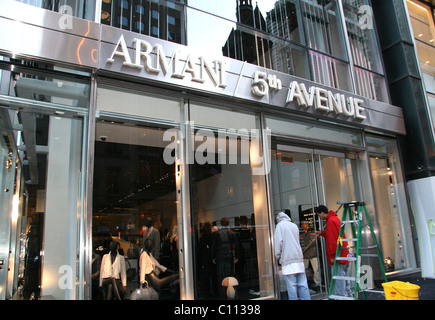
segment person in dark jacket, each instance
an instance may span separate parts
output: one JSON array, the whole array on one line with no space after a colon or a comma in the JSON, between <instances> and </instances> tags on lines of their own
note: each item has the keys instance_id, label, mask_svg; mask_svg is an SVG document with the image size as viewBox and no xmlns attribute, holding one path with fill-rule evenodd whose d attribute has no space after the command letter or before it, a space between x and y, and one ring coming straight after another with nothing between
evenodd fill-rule
<instances>
[{"instance_id":1,"label":"person in dark jacket","mask_svg":"<svg viewBox=\"0 0 435 320\"><path fill-rule=\"evenodd\" d=\"M320 234L325 238L328 264L332 267L334 265L338 239L341 225L341 222L337 215L333 210L329 210L326 206L322 205L315 208L315 212L319 217L321 219L326 221L326 230L320 231ZM335 290L335 294L341 296L352 296L352 291L350 287L350 282L346 280L336 280ZM344 260L340 260L337 269L337 276L348 276L348 269L349 261ZM344 240L340 256L345 257L349 256L348 243ZM345 235L343 235L344 239Z\"/></svg>"},{"instance_id":2,"label":"person in dark jacket","mask_svg":"<svg viewBox=\"0 0 435 320\"><path fill-rule=\"evenodd\" d=\"M313 270L313 280L315 285L315 289L318 290L320 289L320 273L317 252L317 239L318 235L309 228L309 221L302 221L302 228L303 230L300 236L301 245L303 252L305 269L306 267L307 269L310 263Z\"/></svg>"},{"instance_id":3,"label":"person in dark jacket","mask_svg":"<svg viewBox=\"0 0 435 320\"><path fill-rule=\"evenodd\" d=\"M222 287L222 280L227 277L235 277L235 264L238 262L240 253L240 245L236 233L229 228L229 219L225 217L221 219L221 228L216 232L212 242L211 253L212 261L216 266L218 285L221 288L220 295L225 295L225 288Z\"/></svg>"}]
</instances>

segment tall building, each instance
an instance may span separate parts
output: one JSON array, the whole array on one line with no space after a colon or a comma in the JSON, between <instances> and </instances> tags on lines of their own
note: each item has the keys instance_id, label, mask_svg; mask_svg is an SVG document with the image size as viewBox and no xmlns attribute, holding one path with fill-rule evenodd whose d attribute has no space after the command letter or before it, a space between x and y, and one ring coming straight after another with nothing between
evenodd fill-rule
<instances>
[{"instance_id":1,"label":"tall building","mask_svg":"<svg viewBox=\"0 0 435 320\"><path fill-rule=\"evenodd\" d=\"M434 13L433 2L407 0L403 1L386 1L381 4L374 4L375 17L379 28L385 30L379 36L385 63L392 102L396 105L401 107L405 116L405 123L407 130L407 136L401 137L400 143L411 206L413 210L413 218L417 226L422 274L432 278L435 264L433 253L433 218L431 213L433 205L433 191L434 153L435 149L433 118L433 96L435 81L432 56L434 55ZM395 17L391 18L391 12L395 12ZM387 21L391 22L390 26Z\"/></svg>"},{"instance_id":2,"label":"tall building","mask_svg":"<svg viewBox=\"0 0 435 320\"><path fill-rule=\"evenodd\" d=\"M266 22L259 9L258 5L254 8L250 0L237 1L236 11L237 23L237 29L232 29L228 39L222 49L223 55L232 58L268 68L272 68L272 64L270 52L273 44L266 38L250 33L242 31L247 28L259 29L262 32L266 32Z\"/></svg>"},{"instance_id":3,"label":"tall building","mask_svg":"<svg viewBox=\"0 0 435 320\"><path fill-rule=\"evenodd\" d=\"M0 36L0 127L1 131L0 298L89 300L108 299L110 278L104 265L112 243L118 243L121 275L116 281L121 299L129 300L141 282L141 249L150 250L158 261L172 271L144 277L158 290L159 299L223 299L226 294L223 279L230 276L237 279L237 299L285 299L279 262L273 254L276 213L286 212L301 229L306 221L312 234L325 226L313 212L321 203L341 215L340 202L364 201L373 223L389 279L411 272L434 278L433 227L433 156L435 148L433 122L434 73L433 66L434 6L427 1L383 0L264 0L255 2L248 0L79 0L75 1L9 0L0 2L0 25L4 31ZM332 273L326 259L326 244L321 238L314 243L313 258L306 266L313 299L326 299ZM365 257L361 262L376 287L382 280L378 261ZM374 253L370 236L363 238L367 253ZM233 245L221 244L228 229Z\"/></svg>"}]
</instances>

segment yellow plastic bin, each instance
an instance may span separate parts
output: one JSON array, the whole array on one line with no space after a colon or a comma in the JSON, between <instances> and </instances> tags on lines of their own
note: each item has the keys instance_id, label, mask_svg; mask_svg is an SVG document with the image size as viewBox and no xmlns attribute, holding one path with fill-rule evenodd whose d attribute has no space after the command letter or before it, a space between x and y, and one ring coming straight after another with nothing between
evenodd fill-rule
<instances>
[{"instance_id":1,"label":"yellow plastic bin","mask_svg":"<svg viewBox=\"0 0 435 320\"><path fill-rule=\"evenodd\" d=\"M384 289L386 300L419 300L419 294L420 286L407 282L395 281L391 281L393 282L381 283Z\"/></svg>"}]
</instances>

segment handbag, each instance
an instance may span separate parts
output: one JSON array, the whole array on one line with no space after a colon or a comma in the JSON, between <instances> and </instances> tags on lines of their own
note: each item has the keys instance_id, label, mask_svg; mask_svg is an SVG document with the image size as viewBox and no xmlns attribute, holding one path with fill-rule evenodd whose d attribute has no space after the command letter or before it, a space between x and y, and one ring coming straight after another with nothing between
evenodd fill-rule
<instances>
[{"instance_id":1,"label":"handbag","mask_svg":"<svg viewBox=\"0 0 435 320\"><path fill-rule=\"evenodd\" d=\"M127 270L126 269L127 281L131 281L135 279L136 275L136 269L131 267L131 265L129 261L127 259L126 262L128 265L129 266Z\"/></svg>"},{"instance_id":2,"label":"handbag","mask_svg":"<svg viewBox=\"0 0 435 320\"><path fill-rule=\"evenodd\" d=\"M159 298L158 294L155 289L151 286L150 287L147 281L144 282L146 283L141 284L138 289L133 290L131 294L130 295L130 300L158 300Z\"/></svg>"}]
</instances>

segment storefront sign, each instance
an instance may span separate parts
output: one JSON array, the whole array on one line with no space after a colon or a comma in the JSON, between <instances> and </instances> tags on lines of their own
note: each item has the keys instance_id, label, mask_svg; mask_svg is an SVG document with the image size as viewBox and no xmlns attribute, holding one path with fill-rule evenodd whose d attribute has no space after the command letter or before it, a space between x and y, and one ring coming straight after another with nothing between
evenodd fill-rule
<instances>
[{"instance_id":1,"label":"storefront sign","mask_svg":"<svg viewBox=\"0 0 435 320\"><path fill-rule=\"evenodd\" d=\"M358 126L378 128L389 131L404 133L403 120L403 115L400 108L381 102L368 99L346 91L330 87L304 79L241 61L222 56L209 57L189 47L155 38L124 31L101 24L102 32L98 70L159 82L178 88L203 92L221 97L226 97L240 99L248 103L255 103L266 108L283 108L294 111L300 114L310 114L316 117L321 117L343 122L351 122Z\"/></svg>"},{"instance_id":2,"label":"storefront sign","mask_svg":"<svg viewBox=\"0 0 435 320\"><path fill-rule=\"evenodd\" d=\"M151 83L160 83L173 88L201 92L214 97L235 99L260 106L266 109L284 109L301 114L321 117L362 127L372 128L395 133L405 134L405 129L402 109L387 103L366 98L353 93L333 88L308 80L245 62L218 55L209 58L202 52L188 46L85 20L74 18L74 28L67 31L58 26L59 13L41 10L41 20L36 21L31 15L16 14L28 8L18 2L5 5L0 0L0 26L9 32L0 37L0 46L4 52L45 61L64 63L85 68L98 75L117 75L118 79L132 78Z\"/></svg>"},{"instance_id":3,"label":"storefront sign","mask_svg":"<svg viewBox=\"0 0 435 320\"><path fill-rule=\"evenodd\" d=\"M123 66L140 70L144 69L148 73L157 75L161 74L168 75L172 78L191 81L202 84L210 80L214 87L223 89L227 88L226 79L225 61L217 60L209 61L202 56L196 57L190 54L183 56L181 51L173 51L168 57L162 45L154 44L142 39L134 38L132 43L134 51L131 57L123 34L121 35L112 53L106 62L115 63L115 57L121 57ZM347 97L343 94L333 92L313 85L308 90L305 84L292 81L289 87L285 104L296 102L299 107L313 108L327 113L332 112L338 115L362 120L366 119L363 106L364 100L352 97ZM274 75L268 75L264 72L258 70L254 72L251 91L254 97L262 97L268 94L270 90L279 90L283 88L281 79Z\"/></svg>"},{"instance_id":4,"label":"storefront sign","mask_svg":"<svg viewBox=\"0 0 435 320\"><path fill-rule=\"evenodd\" d=\"M335 94L328 90L314 86L312 86L308 91L304 83L299 84L297 81L293 81L290 86L286 101L286 103L293 102L295 99L299 106L301 106L309 108L314 106L315 109L324 111L328 113L331 112L348 117L352 117L358 119L366 119L366 116L363 114L364 110L363 104L364 100L352 97L347 97L343 94Z\"/></svg>"},{"instance_id":5,"label":"storefront sign","mask_svg":"<svg viewBox=\"0 0 435 320\"><path fill-rule=\"evenodd\" d=\"M157 75L161 73L166 76L169 72L171 77L181 79L188 77L194 82L201 83L206 82L206 79L211 80L215 87L226 88L225 77L226 73L224 68L225 63L216 59L210 64L202 55L196 58L190 54L182 59L180 51L173 51L168 62L167 57L162 45L158 44L152 45L148 42L144 40L136 38L133 40L134 50L134 56L132 60L123 35L121 35L114 50L111 55L106 61L113 64L115 55L123 59L123 65L129 67L140 69L144 69L149 73Z\"/></svg>"},{"instance_id":6,"label":"storefront sign","mask_svg":"<svg viewBox=\"0 0 435 320\"><path fill-rule=\"evenodd\" d=\"M333 112L338 115L343 115L346 117L351 117L363 120L367 117L363 114L366 109L362 106L364 100L353 97L347 97L343 94L337 93L335 94L331 91L315 86L311 86L308 90L304 83L299 83L296 81L292 81L290 85L285 103L290 103L296 101L299 107L314 108L316 110L320 110L326 113ZM277 75L268 75L264 72L256 71L253 78L252 87L252 93L254 96L263 97L271 90L282 90L282 81L275 76Z\"/></svg>"}]
</instances>

